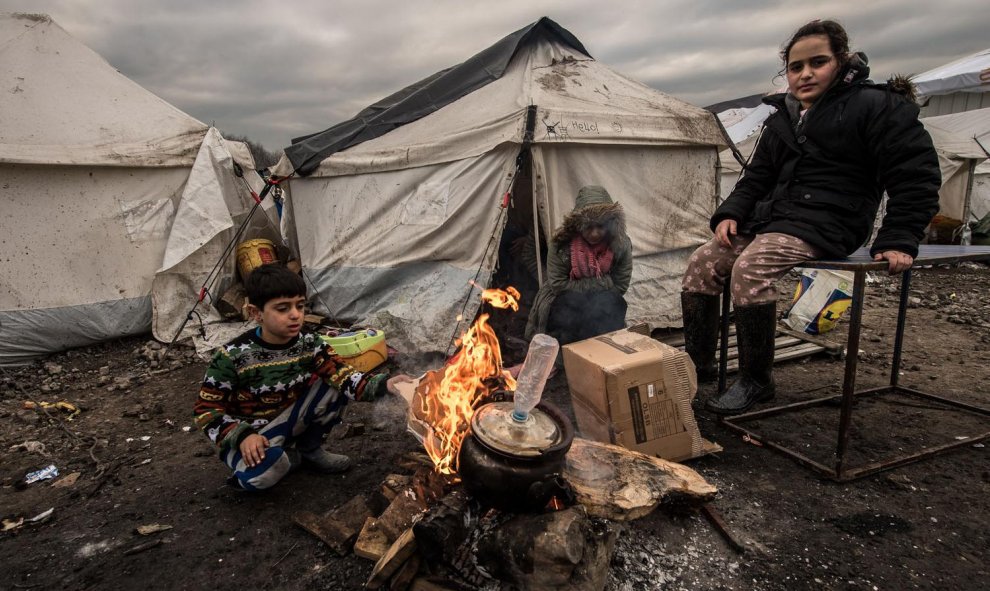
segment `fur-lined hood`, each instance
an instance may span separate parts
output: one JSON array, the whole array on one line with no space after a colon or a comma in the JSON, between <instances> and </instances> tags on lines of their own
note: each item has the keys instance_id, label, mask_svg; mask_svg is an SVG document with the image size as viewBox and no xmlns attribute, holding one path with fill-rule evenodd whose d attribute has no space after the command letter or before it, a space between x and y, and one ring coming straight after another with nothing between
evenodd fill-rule
<instances>
[{"instance_id":1,"label":"fur-lined hood","mask_svg":"<svg viewBox=\"0 0 990 591\"><path fill-rule=\"evenodd\" d=\"M604 188L597 186L584 186L579 192L576 201L577 205L565 218L563 224L555 230L552 239L559 244L568 243L577 235L594 225L602 225L608 233L610 242L614 243L617 238L626 236L626 223L624 210L621 205L612 201L610 196Z\"/></svg>"},{"instance_id":2,"label":"fur-lined hood","mask_svg":"<svg viewBox=\"0 0 990 591\"><path fill-rule=\"evenodd\" d=\"M912 102L917 102L916 88L910 77L898 74L895 74L889 78L886 84L887 89L894 93L902 95Z\"/></svg>"}]
</instances>

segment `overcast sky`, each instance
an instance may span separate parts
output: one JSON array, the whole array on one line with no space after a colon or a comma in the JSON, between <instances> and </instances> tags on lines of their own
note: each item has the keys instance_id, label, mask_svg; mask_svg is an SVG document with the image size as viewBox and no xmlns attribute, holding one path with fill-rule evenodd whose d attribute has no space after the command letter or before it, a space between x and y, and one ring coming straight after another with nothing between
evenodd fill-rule
<instances>
[{"instance_id":1,"label":"overcast sky","mask_svg":"<svg viewBox=\"0 0 990 591\"><path fill-rule=\"evenodd\" d=\"M579 38L594 57L626 75L699 106L770 90L778 69L778 48L795 28L814 18L838 18L848 29L854 48L868 52L875 80L893 73L916 74L990 46L990 0L868 0L801 2L767 0L640 0L636 1L534 0L455 1L367 0L356 2L315 0L0 0L0 11L46 12L63 28L102 55L121 72L189 114L230 134L245 135L276 151L296 136L319 131L350 117L365 106L436 71L454 65L542 16L548 16Z\"/></svg>"}]
</instances>

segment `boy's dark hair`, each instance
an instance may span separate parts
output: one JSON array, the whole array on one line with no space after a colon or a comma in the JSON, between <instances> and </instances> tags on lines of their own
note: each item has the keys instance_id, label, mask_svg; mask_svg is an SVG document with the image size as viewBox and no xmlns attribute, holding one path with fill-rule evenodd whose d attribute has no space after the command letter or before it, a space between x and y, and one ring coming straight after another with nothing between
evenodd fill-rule
<instances>
[{"instance_id":1,"label":"boy's dark hair","mask_svg":"<svg viewBox=\"0 0 990 591\"><path fill-rule=\"evenodd\" d=\"M278 263L274 263L261 266L252 271L245 283L245 288L249 303L262 309L267 302L273 299L283 297L295 297L299 296L306 297L307 292L305 283L301 277L284 266Z\"/></svg>"}]
</instances>

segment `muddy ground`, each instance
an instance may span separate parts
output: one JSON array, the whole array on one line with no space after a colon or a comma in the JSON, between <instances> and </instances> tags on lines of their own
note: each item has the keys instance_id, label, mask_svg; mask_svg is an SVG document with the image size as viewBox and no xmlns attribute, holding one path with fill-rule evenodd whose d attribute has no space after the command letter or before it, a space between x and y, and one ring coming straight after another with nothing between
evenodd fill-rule
<instances>
[{"instance_id":1,"label":"muddy ground","mask_svg":"<svg viewBox=\"0 0 990 591\"><path fill-rule=\"evenodd\" d=\"M0 512L11 524L53 509L50 518L0 533L0 589L359 589L373 566L357 556L340 557L290 521L294 511L325 512L359 493L374 494L386 473L400 471L395 460L417 446L403 428L401 404L395 400L352 405L347 421L365 425L364 435L331 441L333 447L354 457L356 468L339 477L298 472L264 495L239 493L225 485L225 473L203 435L191 428L191 406L206 364L185 354L161 361L146 336L60 354L28 367L3 370L0 391ZM682 589L986 589L990 540L990 463L983 443L845 485L823 480L783 456L740 440L699 410L702 434L724 446L724 452L689 463L721 490L714 505L747 549L742 555L731 549L703 516L688 507L665 507L626 526L620 537L607 588L611 590ZM988 407L987 349L990 342L990 268L970 264L954 270L938 268L915 273L901 383ZM855 417L851 461L859 462L987 431L989 422L920 401L894 398L861 404ZM897 286L881 275L867 290L859 386L882 385L889 377ZM797 446L813 458L830 464L839 409L820 408L764 421L759 428ZM798 401L840 387L843 363L824 355L778 365L778 402ZM23 405L27 397L39 401L68 400L83 409L72 421L60 424ZM25 473L54 464L62 477L79 472L76 483L54 487L51 480L18 486ZM552 379L547 397L569 412L566 377ZM172 528L143 537L134 529L151 523ZM42 450L10 449L28 440L42 443ZM131 555L125 552L155 539L161 544ZM844 324L829 338L843 343ZM698 398L709 396L713 387L702 386Z\"/></svg>"}]
</instances>

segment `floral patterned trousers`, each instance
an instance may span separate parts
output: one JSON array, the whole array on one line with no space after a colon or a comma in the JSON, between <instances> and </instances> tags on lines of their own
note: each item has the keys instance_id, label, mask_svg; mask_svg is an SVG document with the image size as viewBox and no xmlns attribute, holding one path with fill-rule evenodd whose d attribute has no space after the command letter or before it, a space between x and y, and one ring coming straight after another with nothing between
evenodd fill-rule
<instances>
[{"instance_id":1,"label":"floral patterned trousers","mask_svg":"<svg viewBox=\"0 0 990 591\"><path fill-rule=\"evenodd\" d=\"M821 250L796 237L781 233L767 233L753 236L736 235L730 237L732 247L722 246L714 239L698 248L691 256L682 283L682 290L686 292L714 295L721 295L726 279L731 276L730 292L733 305L746 306L774 302L779 298L776 286L777 281L792 268L806 261L823 257Z\"/></svg>"}]
</instances>

